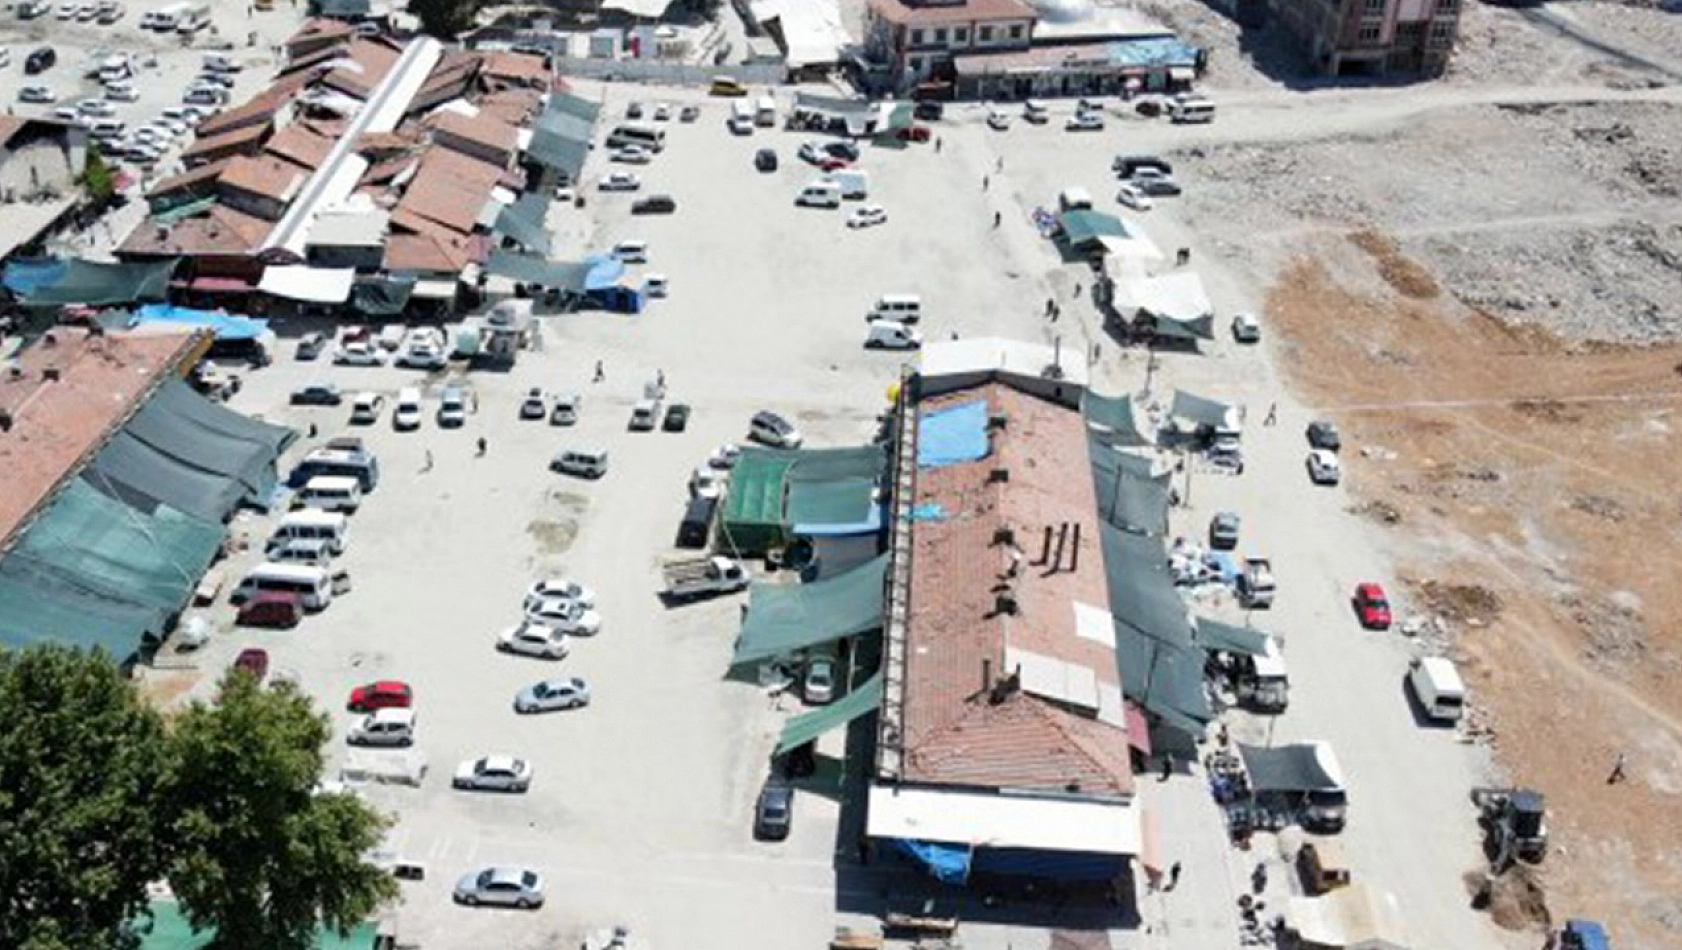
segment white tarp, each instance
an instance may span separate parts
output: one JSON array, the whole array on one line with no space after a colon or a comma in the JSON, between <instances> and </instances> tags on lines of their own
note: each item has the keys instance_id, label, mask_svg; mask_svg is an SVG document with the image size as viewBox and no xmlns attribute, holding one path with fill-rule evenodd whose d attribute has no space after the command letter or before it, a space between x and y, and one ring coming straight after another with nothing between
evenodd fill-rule
<instances>
[{"instance_id":1,"label":"white tarp","mask_svg":"<svg viewBox=\"0 0 1682 950\"><path fill-rule=\"evenodd\" d=\"M340 771L340 780L351 785L371 783L408 785L417 787L421 785L428 770L428 764L424 754L416 750L384 751L353 749L347 753Z\"/></svg>"},{"instance_id":2,"label":"white tarp","mask_svg":"<svg viewBox=\"0 0 1682 950\"><path fill-rule=\"evenodd\" d=\"M1005 338L976 337L927 343L920 352L919 373L927 379L975 374L992 374L1040 377L1047 367L1055 364L1061 367L1063 384L1084 388L1087 383L1087 368L1083 353L1068 348L1060 353L1054 346Z\"/></svg>"},{"instance_id":3,"label":"white tarp","mask_svg":"<svg viewBox=\"0 0 1682 950\"><path fill-rule=\"evenodd\" d=\"M1401 911L1393 894L1372 892L1364 884L1356 883L1332 891L1319 897L1292 897L1288 902L1287 921L1305 946L1330 950L1411 950L1404 933Z\"/></svg>"},{"instance_id":4,"label":"white tarp","mask_svg":"<svg viewBox=\"0 0 1682 950\"><path fill-rule=\"evenodd\" d=\"M787 63L794 67L838 62L842 47L852 42L843 22L839 5L835 0L756 0L751 4L754 17L762 24L775 20L782 35Z\"/></svg>"},{"instance_id":5,"label":"white tarp","mask_svg":"<svg viewBox=\"0 0 1682 950\"><path fill-rule=\"evenodd\" d=\"M310 303L344 303L349 297L355 277L355 268L317 268L306 265L272 265L265 268L258 290L273 296Z\"/></svg>"},{"instance_id":6,"label":"white tarp","mask_svg":"<svg viewBox=\"0 0 1682 950\"><path fill-rule=\"evenodd\" d=\"M896 838L976 846L1127 855L1140 854L1142 839L1140 809L1136 801L1127 804L872 785L868 801L868 833L871 837Z\"/></svg>"},{"instance_id":7,"label":"white tarp","mask_svg":"<svg viewBox=\"0 0 1682 950\"><path fill-rule=\"evenodd\" d=\"M1184 323L1213 315L1213 306L1198 275L1190 270L1149 277L1136 277L1124 279L1121 283L1122 294L1119 302L1121 309L1135 309Z\"/></svg>"}]
</instances>

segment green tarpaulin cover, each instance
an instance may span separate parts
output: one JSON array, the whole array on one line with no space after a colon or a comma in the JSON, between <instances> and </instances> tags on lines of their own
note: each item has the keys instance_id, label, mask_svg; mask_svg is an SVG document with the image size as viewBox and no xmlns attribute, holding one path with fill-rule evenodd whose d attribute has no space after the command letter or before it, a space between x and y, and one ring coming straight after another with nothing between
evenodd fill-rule
<instances>
[{"instance_id":1,"label":"green tarpaulin cover","mask_svg":"<svg viewBox=\"0 0 1682 950\"><path fill-rule=\"evenodd\" d=\"M746 446L731 473L730 488L721 522L721 535L730 549L743 555L756 556L784 542L784 489L786 477L793 464L792 453Z\"/></svg>"},{"instance_id":2,"label":"green tarpaulin cover","mask_svg":"<svg viewBox=\"0 0 1682 950\"><path fill-rule=\"evenodd\" d=\"M175 901L154 901L150 907L152 918L150 922L136 921L134 929L139 938L138 950L200 950L209 945L214 935L213 931L198 932L193 930ZM357 926L347 935L341 936L329 928L320 929L313 943L314 950L372 950L378 929L376 924L369 922Z\"/></svg>"},{"instance_id":3,"label":"green tarpaulin cover","mask_svg":"<svg viewBox=\"0 0 1682 950\"><path fill-rule=\"evenodd\" d=\"M855 719L880 709L883 691L881 674L877 673L843 697L827 706L792 717L785 724L773 755L781 755Z\"/></svg>"},{"instance_id":4,"label":"green tarpaulin cover","mask_svg":"<svg viewBox=\"0 0 1682 950\"><path fill-rule=\"evenodd\" d=\"M1093 433L1088 441L1100 517L1113 526L1140 533L1160 536L1166 534L1170 504L1169 473L1152 475L1152 461L1113 448L1103 442L1103 434Z\"/></svg>"},{"instance_id":5,"label":"green tarpaulin cover","mask_svg":"<svg viewBox=\"0 0 1682 950\"><path fill-rule=\"evenodd\" d=\"M1115 397L1105 396L1088 389L1083 396L1083 412L1089 425L1103 428L1102 439L1110 445L1121 447L1141 447L1151 445L1151 441L1143 432L1137 420L1131 395Z\"/></svg>"},{"instance_id":6,"label":"green tarpaulin cover","mask_svg":"<svg viewBox=\"0 0 1682 950\"><path fill-rule=\"evenodd\" d=\"M1224 403L1179 390L1175 390L1170 413L1174 417L1212 428L1219 428L1226 425L1231 414L1231 407Z\"/></svg>"},{"instance_id":7,"label":"green tarpaulin cover","mask_svg":"<svg viewBox=\"0 0 1682 950\"><path fill-rule=\"evenodd\" d=\"M1067 243L1076 247L1107 237L1131 238L1124 223L1114 216L1091 210L1075 210L1060 214L1058 219L1063 228Z\"/></svg>"},{"instance_id":8,"label":"green tarpaulin cover","mask_svg":"<svg viewBox=\"0 0 1682 950\"><path fill-rule=\"evenodd\" d=\"M589 151L589 140L568 138L545 129L536 129L526 150L528 157L537 162L564 173L571 180L576 181L581 171Z\"/></svg>"},{"instance_id":9,"label":"green tarpaulin cover","mask_svg":"<svg viewBox=\"0 0 1682 950\"><path fill-rule=\"evenodd\" d=\"M733 666L790 655L805 648L831 642L881 626L887 556L883 555L834 578L805 584L772 584L755 581L750 587L749 602L733 660Z\"/></svg>"},{"instance_id":10,"label":"green tarpaulin cover","mask_svg":"<svg viewBox=\"0 0 1682 950\"><path fill-rule=\"evenodd\" d=\"M1195 624L1198 643L1206 650L1218 650L1255 656L1263 656L1267 651L1267 637L1265 633L1205 618L1197 618Z\"/></svg>"},{"instance_id":11,"label":"green tarpaulin cover","mask_svg":"<svg viewBox=\"0 0 1682 950\"><path fill-rule=\"evenodd\" d=\"M547 255L551 249L551 240L545 224L550 202L542 192L531 192L520 197L517 201L504 207L493 226L494 233L513 239L529 252L540 255Z\"/></svg>"},{"instance_id":12,"label":"green tarpaulin cover","mask_svg":"<svg viewBox=\"0 0 1682 950\"><path fill-rule=\"evenodd\" d=\"M599 103L568 93L559 93L552 97L544 114L560 113L582 118L594 124L602 107Z\"/></svg>"},{"instance_id":13,"label":"green tarpaulin cover","mask_svg":"<svg viewBox=\"0 0 1682 950\"><path fill-rule=\"evenodd\" d=\"M22 302L29 307L41 307L80 304L95 306L112 306L144 302L162 301L166 298L170 276L178 260L172 258L162 261L127 263L105 263L75 259L68 261L66 270L56 281L36 287Z\"/></svg>"},{"instance_id":14,"label":"green tarpaulin cover","mask_svg":"<svg viewBox=\"0 0 1682 950\"><path fill-rule=\"evenodd\" d=\"M372 316L393 316L404 313L415 286L414 280L377 279L365 280L354 283L349 299L350 305L357 311Z\"/></svg>"}]
</instances>

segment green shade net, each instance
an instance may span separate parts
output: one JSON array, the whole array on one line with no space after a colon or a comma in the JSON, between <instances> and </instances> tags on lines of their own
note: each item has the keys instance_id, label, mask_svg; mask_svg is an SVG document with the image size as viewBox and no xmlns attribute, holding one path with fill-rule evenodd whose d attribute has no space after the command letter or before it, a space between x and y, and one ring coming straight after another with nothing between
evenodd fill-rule
<instances>
[{"instance_id":1,"label":"green shade net","mask_svg":"<svg viewBox=\"0 0 1682 950\"><path fill-rule=\"evenodd\" d=\"M1110 445L1118 447L1140 447L1150 445L1152 441L1144 435L1135 416L1134 408L1131 396L1108 397L1087 389L1083 395L1082 410L1089 425L1103 427L1102 440Z\"/></svg>"},{"instance_id":2,"label":"green shade net","mask_svg":"<svg viewBox=\"0 0 1682 950\"><path fill-rule=\"evenodd\" d=\"M1206 650L1218 650L1255 656L1260 656L1266 653L1267 634L1261 632L1205 618L1198 618L1195 622L1198 642Z\"/></svg>"},{"instance_id":3,"label":"green shade net","mask_svg":"<svg viewBox=\"0 0 1682 950\"><path fill-rule=\"evenodd\" d=\"M803 584L771 584L755 581L750 587L749 602L732 662L735 666L792 654L798 651L881 627L887 559L885 554L832 579Z\"/></svg>"},{"instance_id":4,"label":"green shade net","mask_svg":"<svg viewBox=\"0 0 1682 950\"><path fill-rule=\"evenodd\" d=\"M75 259L68 261L64 274L50 284L37 287L23 299L25 306L40 307L79 304L94 306L114 306L145 301L160 302L166 298L170 278L178 259L172 258L168 260L130 263L105 263Z\"/></svg>"},{"instance_id":5,"label":"green shade net","mask_svg":"<svg viewBox=\"0 0 1682 950\"><path fill-rule=\"evenodd\" d=\"M784 481L793 464L792 453L749 447L744 448L731 474L729 492L721 522L721 534L729 549L744 555L759 555L783 542L783 522Z\"/></svg>"},{"instance_id":6,"label":"green shade net","mask_svg":"<svg viewBox=\"0 0 1682 950\"><path fill-rule=\"evenodd\" d=\"M1064 230L1067 242L1072 246L1078 246L1107 237L1124 238L1131 238L1124 223L1114 216L1091 210L1076 210L1062 213L1058 218Z\"/></svg>"},{"instance_id":7,"label":"green shade net","mask_svg":"<svg viewBox=\"0 0 1682 950\"><path fill-rule=\"evenodd\" d=\"M360 280L352 286L349 302L356 311L373 316L395 316L403 313L414 290L414 280L404 280L374 279L370 280Z\"/></svg>"},{"instance_id":8,"label":"green shade net","mask_svg":"<svg viewBox=\"0 0 1682 950\"><path fill-rule=\"evenodd\" d=\"M813 711L794 716L786 722L773 755L781 755L818 737L825 733L879 709L883 693L881 673L877 673L836 702Z\"/></svg>"},{"instance_id":9,"label":"green shade net","mask_svg":"<svg viewBox=\"0 0 1682 950\"><path fill-rule=\"evenodd\" d=\"M583 293L591 265L580 262L565 262L551 261L539 255L517 253L503 250L495 250L490 253L485 266L486 272L494 276L502 276L523 283L528 283L575 293Z\"/></svg>"},{"instance_id":10,"label":"green shade net","mask_svg":"<svg viewBox=\"0 0 1682 950\"><path fill-rule=\"evenodd\" d=\"M502 209L493 227L495 233L512 239L519 243L526 251L546 256L551 250L551 240L545 225L550 202L543 193L534 192L521 196L518 200Z\"/></svg>"},{"instance_id":11,"label":"green shade net","mask_svg":"<svg viewBox=\"0 0 1682 950\"><path fill-rule=\"evenodd\" d=\"M151 922L137 921L132 926L139 939L138 950L201 950L209 945L215 936L214 931L194 931L175 901L154 901L150 907L152 918ZM372 950L377 933L377 924L369 922L358 925L348 935L342 936L329 928L320 928L312 944L314 950Z\"/></svg>"}]
</instances>

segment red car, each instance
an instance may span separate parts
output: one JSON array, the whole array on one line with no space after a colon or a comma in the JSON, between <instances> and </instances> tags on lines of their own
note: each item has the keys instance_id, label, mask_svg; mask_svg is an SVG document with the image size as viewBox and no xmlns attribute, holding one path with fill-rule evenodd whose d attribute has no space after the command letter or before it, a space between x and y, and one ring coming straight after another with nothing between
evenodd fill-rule
<instances>
[{"instance_id":1,"label":"red car","mask_svg":"<svg viewBox=\"0 0 1682 950\"><path fill-rule=\"evenodd\" d=\"M1387 630L1392 624L1392 612L1385 592L1380 584L1371 582L1358 584L1355 592L1354 603L1358 618L1363 627L1370 630Z\"/></svg>"},{"instance_id":2,"label":"red car","mask_svg":"<svg viewBox=\"0 0 1682 950\"><path fill-rule=\"evenodd\" d=\"M823 171L832 171L851 167L851 163L843 159L836 157L827 157L818 162L818 167Z\"/></svg>"},{"instance_id":3,"label":"red car","mask_svg":"<svg viewBox=\"0 0 1682 950\"><path fill-rule=\"evenodd\" d=\"M931 140L931 131L929 127L920 125L914 125L897 130L896 135L900 140L919 143L925 143Z\"/></svg>"},{"instance_id":4,"label":"red car","mask_svg":"<svg viewBox=\"0 0 1682 950\"><path fill-rule=\"evenodd\" d=\"M371 712L379 709L390 708L405 709L411 707L413 700L413 692L409 685L401 681L377 681L356 687L351 691L347 705L348 710L355 712Z\"/></svg>"},{"instance_id":5,"label":"red car","mask_svg":"<svg viewBox=\"0 0 1682 950\"><path fill-rule=\"evenodd\" d=\"M297 594L288 592L266 591L258 594L242 604L236 616L236 625L272 628L292 628L299 623L303 614L302 600Z\"/></svg>"},{"instance_id":6,"label":"red car","mask_svg":"<svg viewBox=\"0 0 1682 950\"><path fill-rule=\"evenodd\" d=\"M265 679L269 666L269 656L266 650L258 648L252 648L241 651L234 662L233 669L242 670L254 676L259 683Z\"/></svg>"}]
</instances>

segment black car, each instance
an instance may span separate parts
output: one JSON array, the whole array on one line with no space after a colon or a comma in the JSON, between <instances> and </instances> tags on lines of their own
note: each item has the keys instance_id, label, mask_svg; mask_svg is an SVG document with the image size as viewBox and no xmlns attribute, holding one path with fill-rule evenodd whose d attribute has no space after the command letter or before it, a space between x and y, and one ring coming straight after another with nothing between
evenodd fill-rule
<instances>
[{"instance_id":1,"label":"black car","mask_svg":"<svg viewBox=\"0 0 1682 950\"><path fill-rule=\"evenodd\" d=\"M1120 178L1131 178L1137 170L1144 168L1153 168L1158 170L1164 175L1173 175L1173 169L1170 163L1156 156L1134 155L1132 156L1116 156L1112 163L1112 169Z\"/></svg>"},{"instance_id":2,"label":"black car","mask_svg":"<svg viewBox=\"0 0 1682 950\"><path fill-rule=\"evenodd\" d=\"M307 385L294 390L290 395L290 403L296 405L339 405L342 401L342 393L337 385L328 383Z\"/></svg>"},{"instance_id":3,"label":"black car","mask_svg":"<svg viewBox=\"0 0 1682 950\"><path fill-rule=\"evenodd\" d=\"M1310 423L1306 432L1307 439L1312 448L1338 451L1341 447L1340 435L1334 423L1324 420L1317 420Z\"/></svg>"},{"instance_id":4,"label":"black car","mask_svg":"<svg viewBox=\"0 0 1682 950\"><path fill-rule=\"evenodd\" d=\"M1182 188L1177 183L1170 179L1146 177L1129 179L1130 184L1147 195L1155 197L1164 196L1176 196L1182 194Z\"/></svg>"},{"instance_id":5,"label":"black car","mask_svg":"<svg viewBox=\"0 0 1682 950\"><path fill-rule=\"evenodd\" d=\"M32 52L25 61L24 70L27 75L39 74L51 68L56 62L57 57L55 49L47 45Z\"/></svg>"},{"instance_id":6,"label":"black car","mask_svg":"<svg viewBox=\"0 0 1682 950\"><path fill-rule=\"evenodd\" d=\"M860 158L860 150L854 143L846 141L825 143L824 149L829 155L851 162L857 162Z\"/></svg>"},{"instance_id":7,"label":"black car","mask_svg":"<svg viewBox=\"0 0 1682 950\"><path fill-rule=\"evenodd\" d=\"M940 102L924 100L916 103L914 109L914 117L919 120L931 121L943 119L943 106Z\"/></svg>"},{"instance_id":8,"label":"black car","mask_svg":"<svg viewBox=\"0 0 1682 950\"><path fill-rule=\"evenodd\" d=\"M641 119L644 113L643 103L634 101L627 105L626 114L626 119Z\"/></svg>"},{"instance_id":9,"label":"black car","mask_svg":"<svg viewBox=\"0 0 1682 950\"><path fill-rule=\"evenodd\" d=\"M669 432L680 432L685 431L691 412L690 406L683 403L672 403L666 409L662 425L663 430Z\"/></svg>"},{"instance_id":10,"label":"black car","mask_svg":"<svg viewBox=\"0 0 1682 950\"><path fill-rule=\"evenodd\" d=\"M676 201L669 195L653 195L634 202L631 208L632 215L661 214L667 214L674 213L676 209Z\"/></svg>"},{"instance_id":11,"label":"black car","mask_svg":"<svg viewBox=\"0 0 1682 950\"><path fill-rule=\"evenodd\" d=\"M317 359L325 348L326 340L323 334L312 332L305 335L299 339L296 347L295 358L302 361L308 361Z\"/></svg>"},{"instance_id":12,"label":"black car","mask_svg":"<svg viewBox=\"0 0 1682 950\"><path fill-rule=\"evenodd\" d=\"M767 780L760 793L755 810L754 835L757 840L785 840L791 831L794 791L792 787L773 778Z\"/></svg>"},{"instance_id":13,"label":"black car","mask_svg":"<svg viewBox=\"0 0 1682 950\"><path fill-rule=\"evenodd\" d=\"M754 162L756 170L763 172L771 172L778 170L779 162L777 153L774 149L764 148L756 151Z\"/></svg>"}]
</instances>

